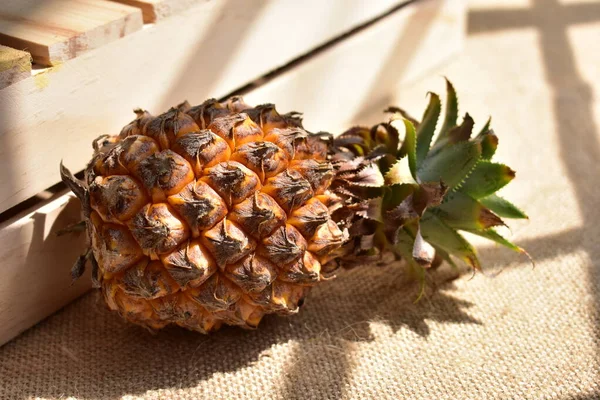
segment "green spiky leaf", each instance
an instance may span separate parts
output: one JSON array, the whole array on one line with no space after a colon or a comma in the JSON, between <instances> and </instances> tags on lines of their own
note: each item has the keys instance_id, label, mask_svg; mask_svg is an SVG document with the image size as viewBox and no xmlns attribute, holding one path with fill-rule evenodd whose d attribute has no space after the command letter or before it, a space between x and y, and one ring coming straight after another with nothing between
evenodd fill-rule
<instances>
[{"instance_id":1,"label":"green spiky leaf","mask_svg":"<svg viewBox=\"0 0 600 400\"><path fill-rule=\"evenodd\" d=\"M480 159L481 153L481 144L475 141L469 141L455 144L445 148L435 155L426 158L418 172L418 176L421 182L443 181L451 190L463 181Z\"/></svg>"},{"instance_id":2,"label":"green spiky leaf","mask_svg":"<svg viewBox=\"0 0 600 400\"><path fill-rule=\"evenodd\" d=\"M474 124L473 120L468 113L465 116L461 125L453 127L445 136L437 141L434 146L430 150L428 155L433 156L441 152L445 148L453 144L466 141L471 137L472 131Z\"/></svg>"},{"instance_id":3,"label":"green spiky leaf","mask_svg":"<svg viewBox=\"0 0 600 400\"><path fill-rule=\"evenodd\" d=\"M463 260L477 270L481 270L481 265L473 247L468 241L452 228L450 227L434 214L429 211L427 211L420 222L421 231L424 239L434 246L441 248L448 253L457 257Z\"/></svg>"},{"instance_id":4,"label":"green spiky leaf","mask_svg":"<svg viewBox=\"0 0 600 400\"><path fill-rule=\"evenodd\" d=\"M447 195L447 201L431 210L449 226L456 229L485 229L495 226L504 225L502 220L488 209L482 205L476 200L465 194L459 192L455 192Z\"/></svg>"},{"instance_id":5,"label":"green spiky leaf","mask_svg":"<svg viewBox=\"0 0 600 400\"><path fill-rule=\"evenodd\" d=\"M459 268L458 267L454 261L449 254L449 253L442 249L438 246L433 245L437 255L443 260L445 261L452 266L455 270Z\"/></svg>"},{"instance_id":6,"label":"green spiky leaf","mask_svg":"<svg viewBox=\"0 0 600 400\"><path fill-rule=\"evenodd\" d=\"M478 140L481 142L482 148L482 159L490 160L494 155L497 149L498 145L498 138L495 134L493 130L488 130L487 133L478 136Z\"/></svg>"},{"instance_id":7,"label":"green spiky leaf","mask_svg":"<svg viewBox=\"0 0 600 400\"><path fill-rule=\"evenodd\" d=\"M515 176L515 172L506 165L482 160L476 166L472 172L461 185L460 191L476 199L484 198L496 192L510 182Z\"/></svg>"},{"instance_id":8,"label":"green spiky leaf","mask_svg":"<svg viewBox=\"0 0 600 400\"><path fill-rule=\"evenodd\" d=\"M418 185L414 178L409 164L410 164L409 158L406 156L397 161L389 170L386 174L384 179L386 183L390 185L403 184L407 184Z\"/></svg>"},{"instance_id":9,"label":"green spiky leaf","mask_svg":"<svg viewBox=\"0 0 600 400\"><path fill-rule=\"evenodd\" d=\"M484 135L489 131L491 130L491 123L492 119L493 118L489 117L485 124L482 128L478 134L478 136L480 136Z\"/></svg>"},{"instance_id":10,"label":"green spiky leaf","mask_svg":"<svg viewBox=\"0 0 600 400\"><path fill-rule=\"evenodd\" d=\"M416 147L416 163L418 167L426 157L431 145L431 141L434 134L441 109L440 97L434 93L430 93L430 99L429 104L424 113L423 118L416 132L416 138L417 142Z\"/></svg>"},{"instance_id":11,"label":"green spiky leaf","mask_svg":"<svg viewBox=\"0 0 600 400\"><path fill-rule=\"evenodd\" d=\"M479 200L481 204L482 204L496 214L501 217L517 219L528 219L527 215L521 210L519 208L503 198L496 195L491 195L486 197Z\"/></svg>"},{"instance_id":12,"label":"green spiky leaf","mask_svg":"<svg viewBox=\"0 0 600 400\"><path fill-rule=\"evenodd\" d=\"M458 126L452 128L448 134L447 138L449 144L453 144L469 140L471 137L474 125L474 121L472 117L467 113L466 113L462 123Z\"/></svg>"},{"instance_id":13,"label":"green spiky leaf","mask_svg":"<svg viewBox=\"0 0 600 400\"><path fill-rule=\"evenodd\" d=\"M498 138L495 133L491 128L491 116L475 138L482 143L482 159L491 159L495 153L498 145Z\"/></svg>"},{"instance_id":14,"label":"green spiky leaf","mask_svg":"<svg viewBox=\"0 0 600 400\"><path fill-rule=\"evenodd\" d=\"M416 170L417 172L416 161L416 133L414 125L407 119L402 119L405 127L405 136L404 141L400 149L398 156L399 159L407 155L410 171L412 176L416 181L417 177Z\"/></svg>"},{"instance_id":15,"label":"green spiky leaf","mask_svg":"<svg viewBox=\"0 0 600 400\"><path fill-rule=\"evenodd\" d=\"M466 231L485 238L495 242L514 251L521 253L526 253L525 250L514 244L500 235L495 229L489 228L491 229L479 230L466 230Z\"/></svg>"},{"instance_id":16,"label":"green spiky leaf","mask_svg":"<svg viewBox=\"0 0 600 400\"><path fill-rule=\"evenodd\" d=\"M440 130L440 133L436 142L440 140L441 138L445 138L451 129L457 125L458 111L458 101L455 89L454 88L450 81L446 77L447 100L446 98L445 114L444 121Z\"/></svg>"}]
</instances>

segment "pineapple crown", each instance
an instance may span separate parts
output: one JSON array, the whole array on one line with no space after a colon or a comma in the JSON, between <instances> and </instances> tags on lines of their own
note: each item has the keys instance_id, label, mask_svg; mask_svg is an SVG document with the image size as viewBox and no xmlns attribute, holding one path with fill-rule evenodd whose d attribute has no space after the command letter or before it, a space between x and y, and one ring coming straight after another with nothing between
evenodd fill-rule
<instances>
[{"instance_id":1,"label":"pineapple crown","mask_svg":"<svg viewBox=\"0 0 600 400\"><path fill-rule=\"evenodd\" d=\"M339 224L348 228L350 240L337 256L343 265L361 264L365 259L378 260L388 249L397 257L405 258L411 267L430 267L436 257L455 266L452 257L460 258L476 270L481 270L481 264L473 247L458 231L470 232L526 255L524 250L501 236L494 227L505 225L501 218L528 218L525 214L513 204L495 194L515 177L515 172L506 165L491 161L498 146L498 138L491 128L489 119L479 133L473 135L474 122L468 112L458 125L458 100L453 86L447 79L447 97L444 116L440 122L442 102L437 94L429 92L429 103L420 122L413 118L400 108L391 107L385 111L393 114L389 122L376 125L371 128L359 127L352 128L333 140L330 146L330 157L336 168L336 177L330 188L344 200L344 205L332 215ZM438 125L437 138L433 140Z\"/></svg>"}]
</instances>

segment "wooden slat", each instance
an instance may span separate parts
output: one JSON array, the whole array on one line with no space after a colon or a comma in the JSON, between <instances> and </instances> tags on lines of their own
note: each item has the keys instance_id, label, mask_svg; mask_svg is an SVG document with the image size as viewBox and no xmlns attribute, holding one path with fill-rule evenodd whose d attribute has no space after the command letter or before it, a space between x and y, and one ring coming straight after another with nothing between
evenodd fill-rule
<instances>
[{"instance_id":1,"label":"wooden slat","mask_svg":"<svg viewBox=\"0 0 600 400\"><path fill-rule=\"evenodd\" d=\"M88 274L71 286L70 269L76 258L84 249L84 234L56 237L56 231L80 219L78 202L71 195L63 195L31 211L15 217L0 225L0 345L47 316L88 290L90 286L90 279Z\"/></svg>"},{"instance_id":2,"label":"wooden slat","mask_svg":"<svg viewBox=\"0 0 600 400\"><path fill-rule=\"evenodd\" d=\"M35 62L44 65L54 65L75 57L87 51L101 46L142 28L143 24L141 9L105 0L3 0L0 4L0 44L30 52Z\"/></svg>"},{"instance_id":3,"label":"wooden slat","mask_svg":"<svg viewBox=\"0 0 600 400\"><path fill-rule=\"evenodd\" d=\"M4 46L0 46L0 89L1 89L23 79L30 77L31 73L31 55L26 52L17 50Z\"/></svg>"},{"instance_id":4,"label":"wooden slat","mask_svg":"<svg viewBox=\"0 0 600 400\"><path fill-rule=\"evenodd\" d=\"M140 8L142 10L145 23L154 23L176 13L183 12L193 6L201 2L207 1L209 0L111 0L121 3Z\"/></svg>"},{"instance_id":5,"label":"wooden slat","mask_svg":"<svg viewBox=\"0 0 600 400\"><path fill-rule=\"evenodd\" d=\"M61 159L73 170L82 169L91 154L91 141L101 134L116 133L134 117L131 109L143 106L156 114L186 99L197 104L209 97L219 97L253 80L397 5L399 0L273 1L208 1L133 34L69 61L60 66L0 90L0 213L59 181L58 164ZM292 15L295 23L288 23Z\"/></svg>"},{"instance_id":6,"label":"wooden slat","mask_svg":"<svg viewBox=\"0 0 600 400\"><path fill-rule=\"evenodd\" d=\"M466 23L466 0L428 0L412 4L368 29L315 57L244 96L249 104L275 103L281 111L297 110L304 113L304 126L311 131L326 131L337 134L356 124L368 125L384 121L386 116L382 111L394 102L392 95L400 84L412 81L431 72L433 68L448 61L463 48ZM373 115L379 115L375 121Z\"/></svg>"}]
</instances>

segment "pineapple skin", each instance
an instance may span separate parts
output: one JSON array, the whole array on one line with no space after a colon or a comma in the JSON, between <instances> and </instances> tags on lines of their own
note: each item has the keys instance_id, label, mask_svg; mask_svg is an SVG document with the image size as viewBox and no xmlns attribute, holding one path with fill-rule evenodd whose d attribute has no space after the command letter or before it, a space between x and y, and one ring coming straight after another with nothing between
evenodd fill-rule
<instances>
[{"instance_id":1,"label":"pineapple skin","mask_svg":"<svg viewBox=\"0 0 600 400\"><path fill-rule=\"evenodd\" d=\"M93 278L101 289L108 306L130 322L152 329L174 324L203 333L214 331L224 324L254 329L266 313L291 314L297 312L309 290L333 269L332 256L347 240L347 236L330 217L339 200L328 189L334 177L334 167L327 159L327 145L303 131L298 114L279 115L272 104L250 108L238 97L222 103L212 99L194 107L184 103L155 118L145 111L136 110L137 118L122 129L120 135L99 137L94 143L94 155L85 172L89 207L84 207L92 254Z\"/></svg>"}]
</instances>

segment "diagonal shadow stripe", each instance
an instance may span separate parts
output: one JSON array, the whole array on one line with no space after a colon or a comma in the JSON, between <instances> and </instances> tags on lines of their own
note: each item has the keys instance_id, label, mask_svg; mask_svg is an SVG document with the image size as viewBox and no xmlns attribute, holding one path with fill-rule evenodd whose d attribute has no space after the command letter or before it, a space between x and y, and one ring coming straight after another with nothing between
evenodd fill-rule
<instances>
[{"instance_id":1,"label":"diagonal shadow stripe","mask_svg":"<svg viewBox=\"0 0 600 400\"><path fill-rule=\"evenodd\" d=\"M511 29L515 29L530 28L542 22L543 16L535 9L524 8L522 9L496 9L474 10L469 11L468 20L468 34L488 33L494 31L503 31ZM567 25L595 22L600 21L600 2L598 3L577 3L562 6L559 13L561 23ZM550 8L553 8L552 0L549 3Z\"/></svg>"},{"instance_id":2,"label":"diagonal shadow stripe","mask_svg":"<svg viewBox=\"0 0 600 400\"><path fill-rule=\"evenodd\" d=\"M560 255L569 254L584 248L590 245L586 241L594 241L590 238L585 238L584 230L579 227L559 232L519 241L519 245L528 251L536 263L552 259ZM486 269L494 270L497 268L501 268L505 265L504 261L498 261L498 265L494 265L493 260L503 260L502 254L505 254L507 250L499 245L481 248L478 252L486 261ZM523 255L519 266L527 267L531 265L530 261Z\"/></svg>"},{"instance_id":3,"label":"diagonal shadow stripe","mask_svg":"<svg viewBox=\"0 0 600 400\"><path fill-rule=\"evenodd\" d=\"M597 163L600 158L600 143L594 121L594 114L592 106L592 89L578 72L574 51L568 37L567 30L571 24L595 21L600 21L600 3L566 5L562 5L556 0L534 0L532 9L495 10L475 11L469 15L469 33L473 34L518 28L534 28L538 30L543 62L544 74L553 91L552 111L556 118L557 134L560 145L560 155L568 176L573 185L579 209L585 224L578 230L568 232L555 238L561 240L560 246L555 247L556 254L551 250L547 257L564 253L564 240L572 239L573 235L580 238L577 245L584 249L589 258L588 285L595 306L594 321L596 343L600 343L600 273L597 261L600 257L600 248L597 244L597 239L600 235L600 227L597 223L598 207L600 203L600 192L597 188L597 182L600 182L600 168ZM525 247L539 243L536 239L533 243L525 243ZM596 351L600 357L600 346Z\"/></svg>"}]
</instances>

